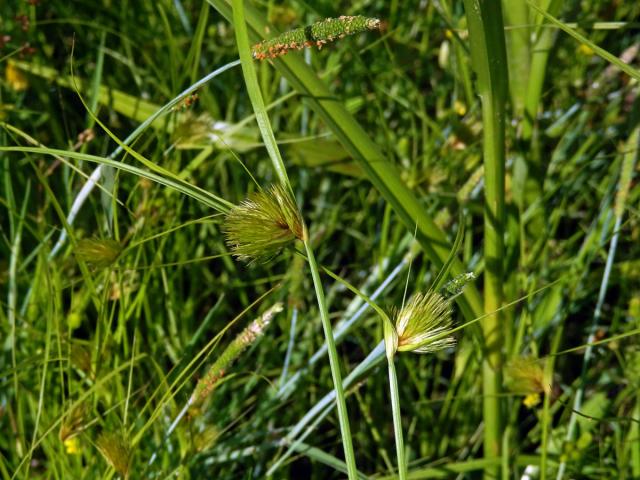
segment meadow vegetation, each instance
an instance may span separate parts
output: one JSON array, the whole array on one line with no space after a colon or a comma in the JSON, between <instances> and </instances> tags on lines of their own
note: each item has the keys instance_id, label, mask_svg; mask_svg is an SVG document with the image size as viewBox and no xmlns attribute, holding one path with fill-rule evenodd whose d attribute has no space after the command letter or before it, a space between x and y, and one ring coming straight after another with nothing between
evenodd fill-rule
<instances>
[{"instance_id":1,"label":"meadow vegetation","mask_svg":"<svg viewBox=\"0 0 640 480\"><path fill-rule=\"evenodd\" d=\"M113 1L9 0L0 6L0 479L55 478L278 478L640 479L640 189L637 184L640 137L640 6L637 2L557 0L452 1L262 2L235 0Z\"/></svg>"}]
</instances>

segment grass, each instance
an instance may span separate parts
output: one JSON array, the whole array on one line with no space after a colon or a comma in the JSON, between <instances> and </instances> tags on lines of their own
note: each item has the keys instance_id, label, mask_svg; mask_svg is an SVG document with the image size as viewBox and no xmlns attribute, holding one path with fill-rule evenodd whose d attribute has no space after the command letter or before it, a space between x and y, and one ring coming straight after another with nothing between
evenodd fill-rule
<instances>
[{"instance_id":1,"label":"grass","mask_svg":"<svg viewBox=\"0 0 640 480\"><path fill-rule=\"evenodd\" d=\"M159 2L142 1L120 5L105 1L80 10L65 2L4 2L0 7L0 413L0 478L293 478L523 478L635 478L640 475L639 404L640 261L638 208L638 7L632 2L502 2L398 2L265 4L225 0ZM263 61L251 59L250 44L340 14L381 18L385 28L346 37L324 46ZM429 290L451 301L455 347L442 335L419 337L449 347L418 356L397 339L392 312ZM231 225L252 201L263 206L247 222ZM470 271L477 277L463 286L446 282Z\"/></svg>"}]
</instances>

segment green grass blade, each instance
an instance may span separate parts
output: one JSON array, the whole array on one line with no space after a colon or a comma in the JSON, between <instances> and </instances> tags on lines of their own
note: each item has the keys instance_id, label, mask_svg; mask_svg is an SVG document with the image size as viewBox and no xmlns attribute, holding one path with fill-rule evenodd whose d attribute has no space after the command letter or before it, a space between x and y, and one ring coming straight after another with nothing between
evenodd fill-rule
<instances>
[{"instance_id":1,"label":"green grass blade","mask_svg":"<svg viewBox=\"0 0 640 480\"><path fill-rule=\"evenodd\" d=\"M505 256L504 240L505 176L505 107L508 91L507 62L503 23L500 2L485 2L481 4L473 0L465 0L464 4L468 22L473 66L478 76L477 89L482 101L483 135L483 150L485 175L484 234L484 256L485 264L484 287L484 312L496 312L484 319L481 326L484 332L483 385L484 457L496 457L500 455L503 414L500 401L501 381L502 348L505 336L504 331L510 327L503 324L499 310L503 302L503 260ZM497 478L498 466L485 470L485 478Z\"/></svg>"},{"instance_id":2,"label":"green grass blade","mask_svg":"<svg viewBox=\"0 0 640 480\"><path fill-rule=\"evenodd\" d=\"M229 211L232 206L230 202L207 191L182 180L176 176L168 177L155 172L150 172L141 168L107 158L76 152L54 149L38 147L0 147L0 151L9 152L13 152L30 153L51 156L66 157L112 167L151 180L160 184L171 188L198 201L203 204L219 212L225 213Z\"/></svg>"},{"instance_id":3,"label":"green grass blade","mask_svg":"<svg viewBox=\"0 0 640 480\"><path fill-rule=\"evenodd\" d=\"M244 11L244 0L233 0L233 22L236 32L236 39L242 64L242 69L246 85L262 137L279 179L281 185L290 191L293 198L293 192L266 110L258 82L250 47ZM342 385L342 375L326 300L319 270L309 238L307 230L305 225L303 239L311 273L329 357L332 380L336 393L336 400L343 446L349 479L354 480L358 477L353 447L344 391Z\"/></svg>"}]
</instances>

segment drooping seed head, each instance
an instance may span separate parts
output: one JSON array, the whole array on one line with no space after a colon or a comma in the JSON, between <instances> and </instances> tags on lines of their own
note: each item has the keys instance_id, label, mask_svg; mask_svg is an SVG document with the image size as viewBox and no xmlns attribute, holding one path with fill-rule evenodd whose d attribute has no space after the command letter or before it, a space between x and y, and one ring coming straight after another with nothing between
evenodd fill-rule
<instances>
[{"instance_id":1,"label":"drooping seed head","mask_svg":"<svg viewBox=\"0 0 640 480\"><path fill-rule=\"evenodd\" d=\"M523 357L515 357L507 363L504 370L505 376L505 384L510 391L521 394L550 393L550 385L545 379L545 375L543 367L539 360L533 358Z\"/></svg>"},{"instance_id":2,"label":"drooping seed head","mask_svg":"<svg viewBox=\"0 0 640 480\"><path fill-rule=\"evenodd\" d=\"M129 475L130 462L131 458L131 452L129 443L123 432L103 432L96 441L96 445L105 459L123 478L127 479Z\"/></svg>"}]
</instances>

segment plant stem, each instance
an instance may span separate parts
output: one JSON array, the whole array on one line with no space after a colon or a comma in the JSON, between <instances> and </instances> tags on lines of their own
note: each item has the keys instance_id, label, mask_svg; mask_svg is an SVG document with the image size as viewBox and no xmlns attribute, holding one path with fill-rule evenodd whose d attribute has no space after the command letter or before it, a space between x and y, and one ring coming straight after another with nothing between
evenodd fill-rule
<instances>
[{"instance_id":1,"label":"plant stem","mask_svg":"<svg viewBox=\"0 0 640 480\"><path fill-rule=\"evenodd\" d=\"M307 237L305 227L305 239L304 244L313 281L325 337L333 382L336 393L336 401L345 457L349 479L358 479L357 472L347 411L341 372L331 324L325 299L318 267L314 254Z\"/></svg>"},{"instance_id":2,"label":"plant stem","mask_svg":"<svg viewBox=\"0 0 640 480\"><path fill-rule=\"evenodd\" d=\"M407 468L404 445L402 427L398 385L397 376L394 361L394 356L387 356L389 382L391 399L395 439L398 467L399 480L406 480L407 476Z\"/></svg>"},{"instance_id":3,"label":"plant stem","mask_svg":"<svg viewBox=\"0 0 640 480\"><path fill-rule=\"evenodd\" d=\"M497 312L503 303L503 284L504 232L505 114L505 105L508 87L507 63L502 14L500 2L465 0L465 9L468 23L473 66L478 76L477 89L482 101L483 133L483 150L485 174L484 237L485 276L484 291L484 313L496 312L488 316L482 323L484 336L483 385L484 451L484 457L496 457L500 455L501 437L501 404L500 399L502 354L501 349L504 339L505 327L500 320L502 316ZM497 478L498 467L485 469L485 478Z\"/></svg>"},{"instance_id":4,"label":"plant stem","mask_svg":"<svg viewBox=\"0 0 640 480\"><path fill-rule=\"evenodd\" d=\"M294 199L293 192L266 110L260 89L258 84L256 71L250 51L249 39L245 18L243 0L233 0L233 21L236 32L236 39L244 77L248 92L262 137L280 182L290 192ZM306 226L304 226L303 240L313 281L329 356L331 373L335 390L342 440L349 479L354 480L358 478L345 399L341 372L332 329L318 267L310 244Z\"/></svg>"}]
</instances>

